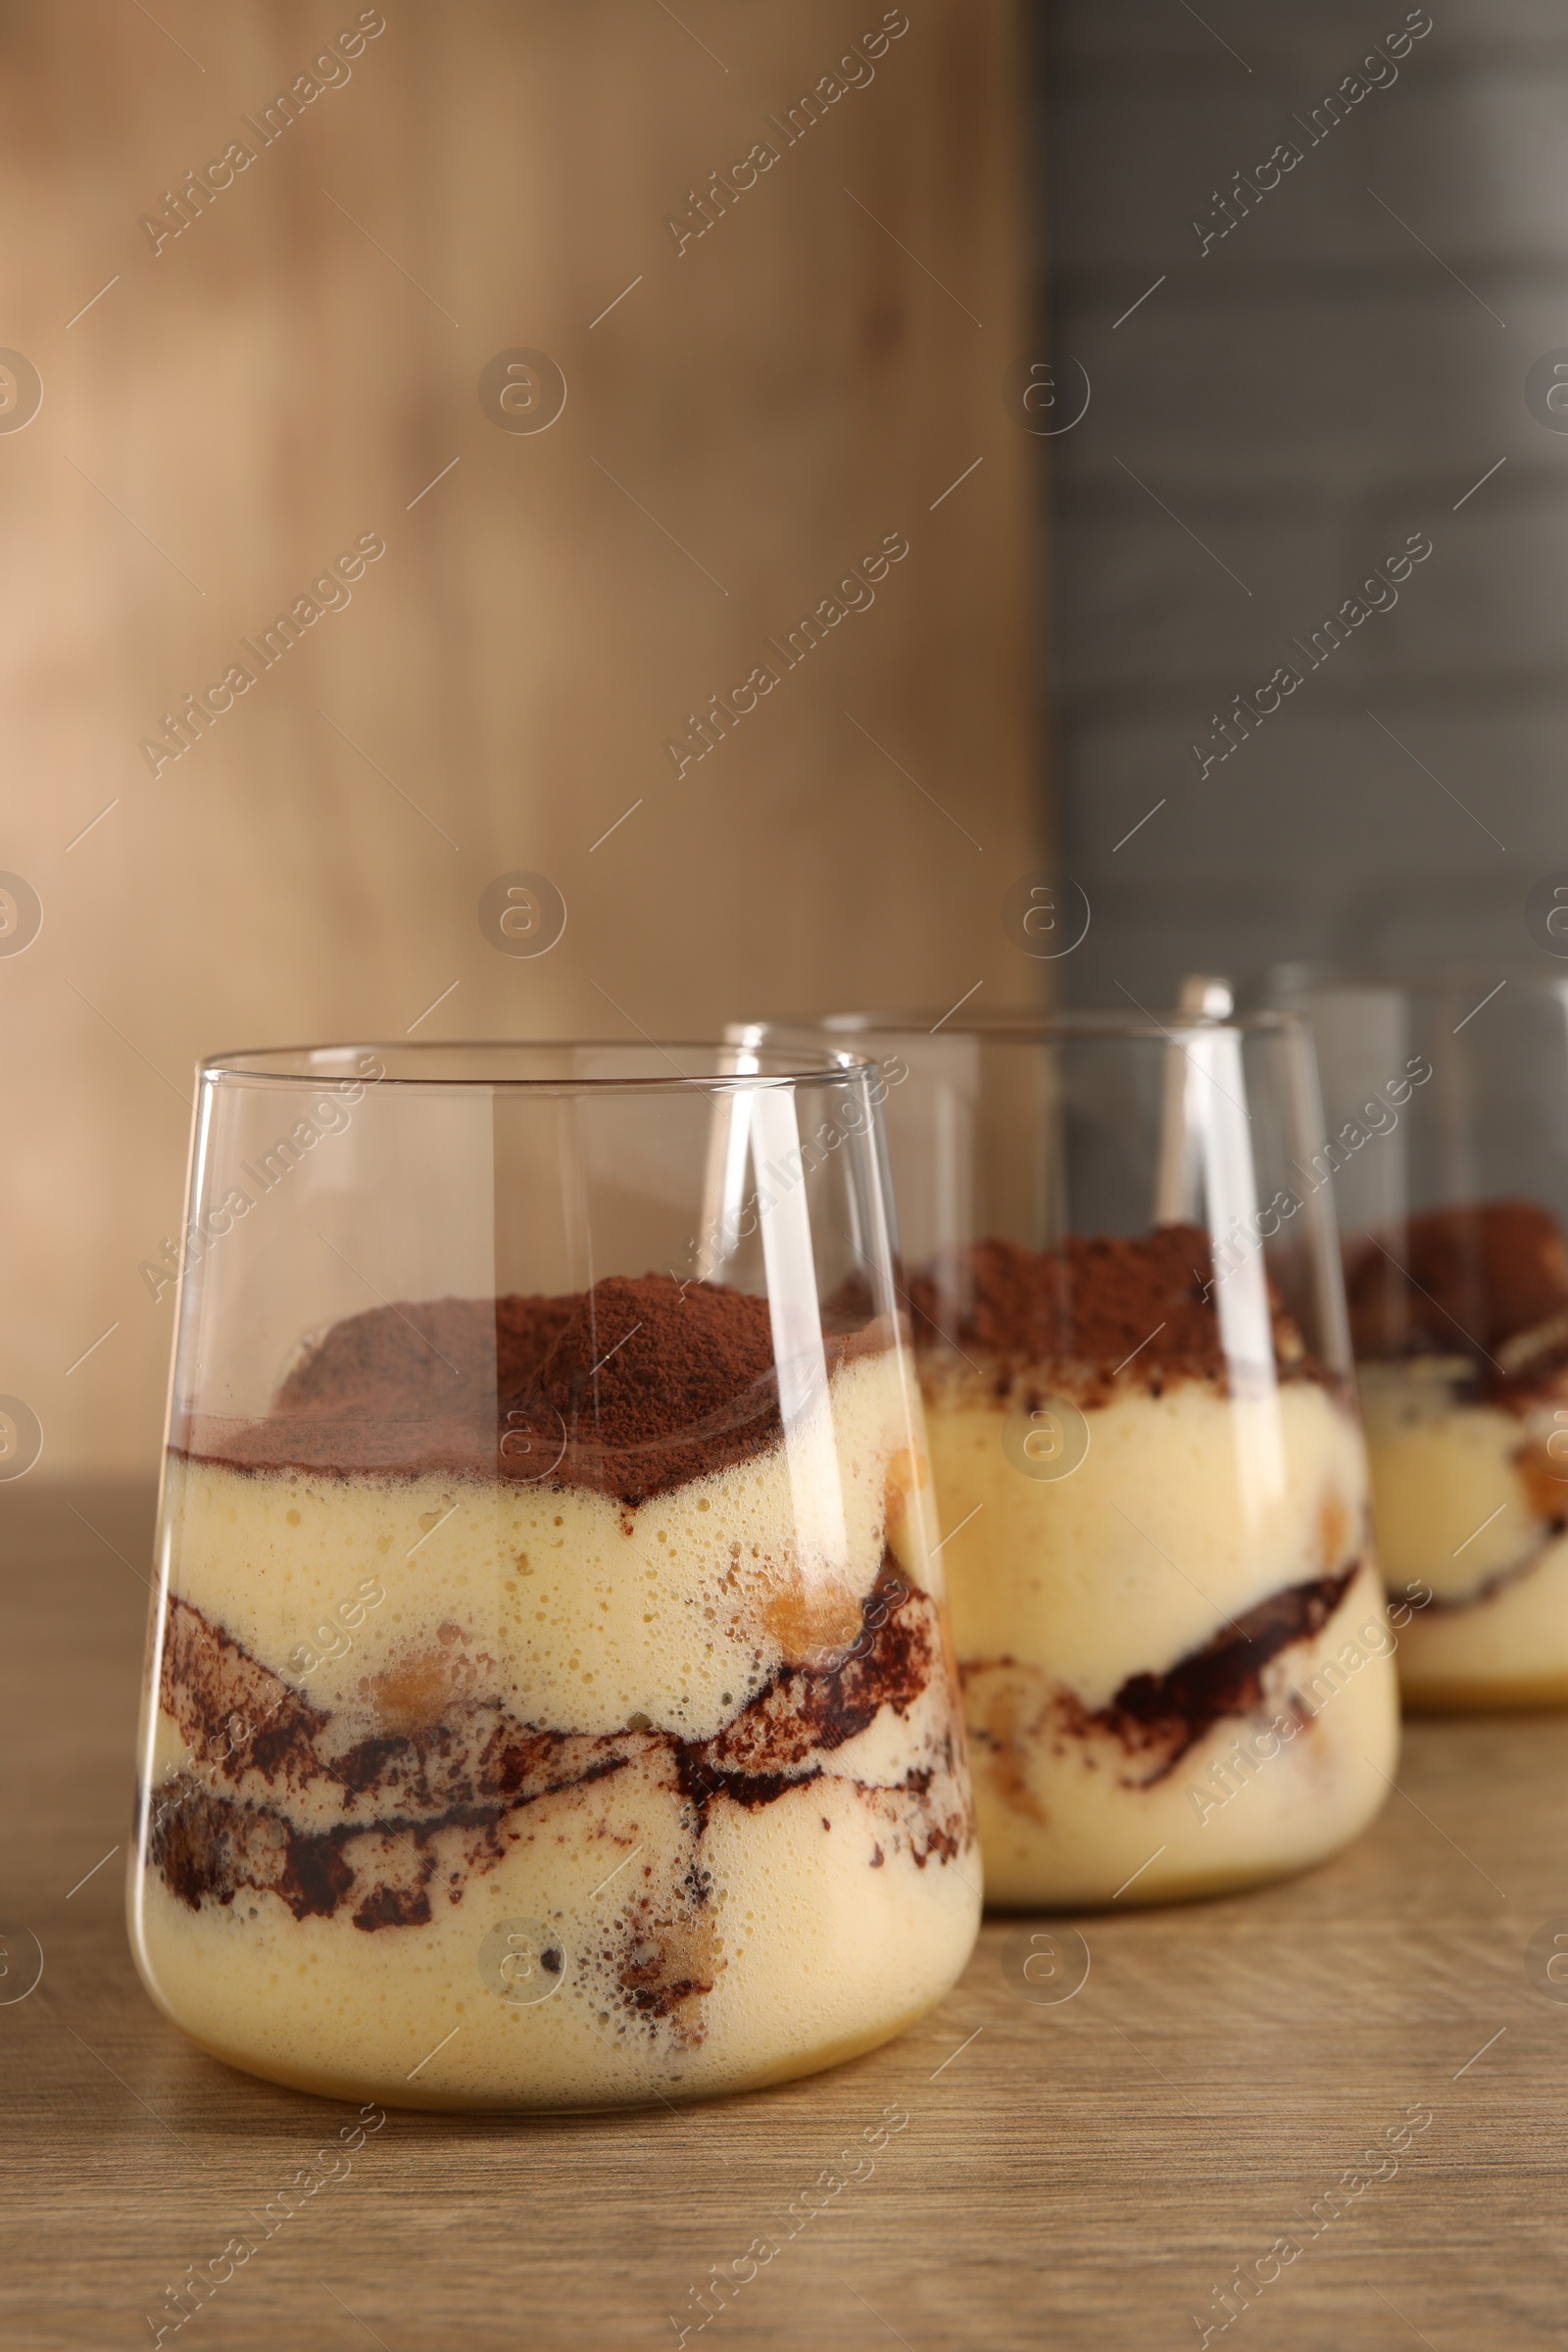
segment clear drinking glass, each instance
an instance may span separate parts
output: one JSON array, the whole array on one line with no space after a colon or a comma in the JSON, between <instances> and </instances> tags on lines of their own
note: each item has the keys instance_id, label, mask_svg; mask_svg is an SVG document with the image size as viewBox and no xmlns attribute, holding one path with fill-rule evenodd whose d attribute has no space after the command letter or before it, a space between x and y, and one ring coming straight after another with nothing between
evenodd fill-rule
<instances>
[{"instance_id":1,"label":"clear drinking glass","mask_svg":"<svg viewBox=\"0 0 1568 2352\"><path fill-rule=\"evenodd\" d=\"M876 1056L903 1233L901 1284L914 1323L990 1899L1003 1907L1071 1907L1199 1895L1268 1879L1326 1856L1361 1830L1387 1795L1398 1736L1393 1642L1369 1533L1366 1484L1329 1196L1304 1184L1297 1163L1321 1132L1309 1033L1288 1014L1232 1020L1025 1014L965 1022L875 1013L732 1032L777 1051L825 1038Z\"/></svg>"},{"instance_id":2,"label":"clear drinking glass","mask_svg":"<svg viewBox=\"0 0 1568 2352\"><path fill-rule=\"evenodd\" d=\"M909 2025L956 1982L977 1933L979 1872L917 1387L895 1301L872 1074L852 1054L565 1045L304 1049L219 1056L200 1071L145 1700L130 1930L143 1982L167 2014L212 2053L249 2071L328 2095L429 2107L583 2108L735 2090L791 2078L868 2049Z\"/></svg>"},{"instance_id":3,"label":"clear drinking glass","mask_svg":"<svg viewBox=\"0 0 1568 2352\"><path fill-rule=\"evenodd\" d=\"M1381 1553L1391 1586L1414 1610L1398 1645L1402 1685L1410 1703L1433 1708L1521 1706L1568 1700L1568 978L1506 965L1379 977L1302 969L1277 974L1277 988L1309 1014L1317 1037L1327 1118L1310 1162L1315 1181L1336 1196Z\"/></svg>"}]
</instances>

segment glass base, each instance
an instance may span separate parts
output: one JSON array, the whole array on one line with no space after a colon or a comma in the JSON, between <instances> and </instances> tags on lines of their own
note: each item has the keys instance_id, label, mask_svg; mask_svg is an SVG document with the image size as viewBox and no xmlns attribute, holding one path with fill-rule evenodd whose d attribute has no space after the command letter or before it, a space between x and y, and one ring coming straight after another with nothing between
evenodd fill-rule
<instances>
[{"instance_id":1,"label":"glass base","mask_svg":"<svg viewBox=\"0 0 1568 2352\"><path fill-rule=\"evenodd\" d=\"M180 2032L209 2056L243 2074L331 2101L435 2113L480 2112L547 2117L641 2111L657 2106L683 2106L765 2089L845 2064L874 2051L911 2029L946 1997L945 1993L925 1999L883 2026L793 2055L766 2067L738 2074L732 2082L707 2082L698 2089L675 2085L588 2102L536 2104L523 2097L466 2096L442 2088L423 2093L405 2082L394 2085L366 2077L352 2077L257 2057L197 2034L171 2019Z\"/></svg>"}]
</instances>

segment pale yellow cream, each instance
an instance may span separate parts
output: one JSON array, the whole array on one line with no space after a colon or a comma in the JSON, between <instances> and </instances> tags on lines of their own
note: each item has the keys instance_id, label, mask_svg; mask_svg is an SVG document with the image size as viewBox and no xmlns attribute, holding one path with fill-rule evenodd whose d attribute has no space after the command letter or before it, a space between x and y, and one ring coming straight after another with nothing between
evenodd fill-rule
<instances>
[{"instance_id":1,"label":"pale yellow cream","mask_svg":"<svg viewBox=\"0 0 1568 2352\"><path fill-rule=\"evenodd\" d=\"M1555 1531L1553 1520L1568 1519L1568 1477L1557 1491L1551 1446L1563 1427L1549 1402L1523 1416L1490 1404L1461 1401L1454 1391L1462 1366L1437 1358L1400 1363L1365 1363L1358 1369L1378 1537L1391 1590L1433 1598L1416 1608L1400 1640L1400 1678L1407 1699L1417 1705L1457 1708L1556 1703L1568 1698L1568 1535Z\"/></svg>"},{"instance_id":2,"label":"pale yellow cream","mask_svg":"<svg viewBox=\"0 0 1568 2352\"><path fill-rule=\"evenodd\" d=\"M1396 1755L1397 1706L1391 1639L1367 1537L1365 1457L1355 1420L1317 1383L1300 1379L1240 1405L1205 1381L1175 1381L1158 1397L1135 1381L1084 1409L1089 1450L1067 1477L1033 1479L1016 1467L1004 1441L1009 1407L981 1385L935 1370L927 1382L927 1426L943 1522L957 1531L945 1550L990 1899L1013 1907L1073 1907L1202 1893L1278 1875L1318 1860L1361 1831L1386 1797ZM1231 1620L1287 1588L1337 1577L1357 1570L1329 1622L1280 1652L1265 1671L1261 1700L1246 1717L1223 1716L1169 1766L1086 1724L1136 1674L1159 1676L1226 1633ZM1211 1767L1263 1728L1348 1643L1358 1659L1298 1728L1223 1806L1204 1803Z\"/></svg>"}]
</instances>

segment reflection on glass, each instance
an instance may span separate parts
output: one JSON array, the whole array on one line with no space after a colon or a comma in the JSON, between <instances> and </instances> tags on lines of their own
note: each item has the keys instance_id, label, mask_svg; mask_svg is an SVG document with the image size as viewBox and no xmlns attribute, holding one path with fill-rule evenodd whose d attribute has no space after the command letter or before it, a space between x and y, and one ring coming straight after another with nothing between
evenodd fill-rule
<instances>
[{"instance_id":1,"label":"reflection on glass","mask_svg":"<svg viewBox=\"0 0 1568 2352\"><path fill-rule=\"evenodd\" d=\"M1124 1021L1091 1015L977 1021L956 1035L908 1016L844 1016L817 1032L858 1046L879 1063L902 1224L902 1283L914 1322L991 1901L1016 1907L1152 1901L1253 1883L1323 1857L1359 1832L1386 1796L1397 1740L1393 1643L1368 1528L1365 1455L1356 1417L1332 1220L1296 1163L1318 1130L1310 1040L1291 1019ZM780 1023L733 1033L777 1048L800 1032Z\"/></svg>"},{"instance_id":2,"label":"reflection on glass","mask_svg":"<svg viewBox=\"0 0 1568 2352\"><path fill-rule=\"evenodd\" d=\"M132 1929L143 1981L174 2022L231 2064L331 2095L433 2106L585 2107L738 2089L810 2071L887 2039L947 1991L974 1940L980 1881L919 1400L896 1305L869 1074L853 1056L761 1054L584 1047L237 1056L203 1070L145 1703ZM712 1225L714 1157L738 1176L735 1214Z\"/></svg>"},{"instance_id":3,"label":"reflection on glass","mask_svg":"<svg viewBox=\"0 0 1568 2352\"><path fill-rule=\"evenodd\" d=\"M1560 1703L1568 1697L1568 982L1508 966L1398 979L1303 972L1281 975L1280 989L1308 1012L1318 1039L1327 1113L1314 1172L1336 1194L1381 1550L1391 1587L1415 1609L1399 1652L1406 1698L1432 1709Z\"/></svg>"}]
</instances>

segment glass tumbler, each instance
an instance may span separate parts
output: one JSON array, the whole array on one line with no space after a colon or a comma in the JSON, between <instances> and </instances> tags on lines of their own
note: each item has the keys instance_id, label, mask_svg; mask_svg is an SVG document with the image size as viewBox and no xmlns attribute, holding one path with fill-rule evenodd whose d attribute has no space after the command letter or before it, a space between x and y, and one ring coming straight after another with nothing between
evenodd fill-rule
<instances>
[{"instance_id":1,"label":"glass tumbler","mask_svg":"<svg viewBox=\"0 0 1568 2352\"><path fill-rule=\"evenodd\" d=\"M698 1046L485 1046L303 1049L219 1056L200 1070L144 1702L130 1929L143 1983L171 2019L220 2059L308 2091L413 2106L580 2109L741 2090L802 2075L873 2047L919 2018L957 1979L978 1929L979 1869L917 1384L895 1297L872 1072L844 1051L789 1055Z\"/></svg>"},{"instance_id":2,"label":"glass tumbler","mask_svg":"<svg viewBox=\"0 0 1568 2352\"><path fill-rule=\"evenodd\" d=\"M1409 1703L1435 1710L1522 1706L1568 1701L1568 979L1508 965L1380 977L1302 970L1278 974L1278 987L1311 1016L1323 1074L1326 1121L1311 1162L1314 1181L1337 1197L1379 1541L1391 1587L1414 1611L1398 1646L1402 1685Z\"/></svg>"},{"instance_id":3,"label":"glass tumbler","mask_svg":"<svg viewBox=\"0 0 1568 2352\"><path fill-rule=\"evenodd\" d=\"M1082 1907L1200 1895L1263 1881L1325 1857L1360 1831L1387 1795L1398 1737L1394 1646L1369 1531L1365 1454L1357 1420L1332 1211L1297 1166L1320 1131L1310 1034L1289 1015L1213 1022L1175 1012L1160 1019L1088 1013L935 1022L931 1016L860 1014L821 1023L814 1034L875 1055L903 1231L901 1285L914 1323L990 1900L1007 1908ZM795 1024L733 1032L775 1049L808 1040Z\"/></svg>"}]
</instances>

